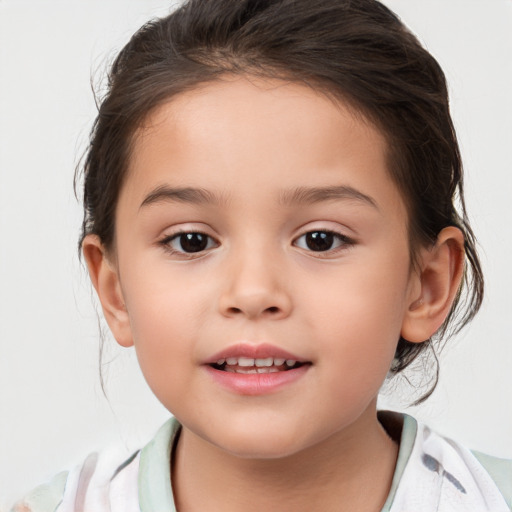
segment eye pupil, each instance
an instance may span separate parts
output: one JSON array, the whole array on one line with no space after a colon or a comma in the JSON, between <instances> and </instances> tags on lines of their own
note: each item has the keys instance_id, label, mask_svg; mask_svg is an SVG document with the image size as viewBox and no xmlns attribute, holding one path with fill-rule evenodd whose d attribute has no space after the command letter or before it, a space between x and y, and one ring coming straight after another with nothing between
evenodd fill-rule
<instances>
[{"instance_id":1,"label":"eye pupil","mask_svg":"<svg viewBox=\"0 0 512 512\"><path fill-rule=\"evenodd\" d=\"M208 242L208 237L200 233L185 233L180 235L179 241L182 249L186 252L190 253L199 252L205 250L207 246Z\"/></svg>"},{"instance_id":2,"label":"eye pupil","mask_svg":"<svg viewBox=\"0 0 512 512\"><path fill-rule=\"evenodd\" d=\"M311 232L306 234L306 244L309 250L320 252L321 251L326 251L332 248L334 241L334 237L333 233L321 231Z\"/></svg>"}]
</instances>

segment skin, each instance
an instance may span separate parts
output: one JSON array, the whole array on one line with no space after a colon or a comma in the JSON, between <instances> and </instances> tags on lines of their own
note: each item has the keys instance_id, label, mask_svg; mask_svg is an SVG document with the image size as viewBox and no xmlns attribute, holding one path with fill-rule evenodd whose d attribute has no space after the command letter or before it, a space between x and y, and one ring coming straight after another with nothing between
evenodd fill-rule
<instances>
[{"instance_id":1,"label":"skin","mask_svg":"<svg viewBox=\"0 0 512 512\"><path fill-rule=\"evenodd\" d=\"M388 371L400 335L419 343L433 334L443 322L459 285L463 262L461 231L446 227L433 247L419 249L419 268L410 267L407 208L388 172L386 139L374 126L345 106L298 84L229 76L176 97L152 113L137 134L127 176L117 204L115 248L107 251L96 236L90 235L84 240L84 253L112 332L122 346L134 345L143 372L153 392L184 426L173 465L173 488L180 512L203 510L303 510L380 510L389 492L398 448L376 418L376 395ZM241 342L251 345L266 343L288 351L309 363L300 378L274 391L251 397L226 388L213 379L205 363L221 350ZM204 252L185 253L176 232L208 234L208 244ZM304 234L314 232L335 232L332 249L311 251ZM207 191L209 200L189 197L162 194L162 189L192 188ZM331 187L330 197L320 194L292 198L297 188L307 190Z\"/></svg>"}]
</instances>

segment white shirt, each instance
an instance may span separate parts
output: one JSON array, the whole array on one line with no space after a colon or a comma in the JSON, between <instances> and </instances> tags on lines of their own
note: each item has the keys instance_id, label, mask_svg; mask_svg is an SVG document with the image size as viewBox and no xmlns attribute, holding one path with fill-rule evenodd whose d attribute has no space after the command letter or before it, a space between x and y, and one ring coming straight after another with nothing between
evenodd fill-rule
<instances>
[{"instance_id":1,"label":"white shirt","mask_svg":"<svg viewBox=\"0 0 512 512\"><path fill-rule=\"evenodd\" d=\"M409 416L404 415L399 418L404 423L401 431L399 453L392 484L387 500L381 512L510 512L512 508L512 461L475 454L452 440L442 437ZM176 512L171 485L170 464L173 448L181 427L173 417L158 432L154 439L141 450L124 461L114 452L90 455L83 463L67 473L60 474L49 484L37 488L28 497L13 508L14 512ZM396 424L397 413L381 412L379 418L385 426L393 416ZM495 483L500 482L501 491ZM509 496L505 498L502 491Z\"/></svg>"}]
</instances>

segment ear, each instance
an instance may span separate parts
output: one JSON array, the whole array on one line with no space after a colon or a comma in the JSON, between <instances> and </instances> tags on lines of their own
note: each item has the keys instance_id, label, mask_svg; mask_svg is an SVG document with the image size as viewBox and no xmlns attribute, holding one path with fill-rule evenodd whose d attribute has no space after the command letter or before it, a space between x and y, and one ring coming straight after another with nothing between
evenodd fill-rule
<instances>
[{"instance_id":1,"label":"ear","mask_svg":"<svg viewBox=\"0 0 512 512\"><path fill-rule=\"evenodd\" d=\"M116 267L111 261L98 236L94 235L87 235L82 244L82 249L88 268L90 277L101 304L105 318L115 338L120 345L127 347L133 345L133 340L130 325L129 316L126 308L120 283L118 271Z\"/></svg>"},{"instance_id":2,"label":"ear","mask_svg":"<svg viewBox=\"0 0 512 512\"><path fill-rule=\"evenodd\" d=\"M402 326L401 336L408 341L415 343L419 343L428 339L441 327L449 312L459 289L464 269L464 237L461 231L455 227L447 227L440 232L434 246L423 250L420 256L419 269L412 277L414 281L411 287L411 295Z\"/></svg>"}]
</instances>

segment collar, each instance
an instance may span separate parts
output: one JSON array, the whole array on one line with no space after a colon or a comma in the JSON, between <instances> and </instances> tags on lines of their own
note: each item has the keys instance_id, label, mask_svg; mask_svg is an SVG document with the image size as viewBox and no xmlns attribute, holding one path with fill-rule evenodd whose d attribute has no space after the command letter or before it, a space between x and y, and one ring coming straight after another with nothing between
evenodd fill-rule
<instances>
[{"instance_id":1,"label":"collar","mask_svg":"<svg viewBox=\"0 0 512 512\"><path fill-rule=\"evenodd\" d=\"M171 418L160 428L153 440L144 447L141 451L138 480L139 488L139 503L141 512L176 512L171 483L170 460L171 462L173 448L181 430L181 426L175 418ZM381 512L389 512L405 468L409 460L417 433L417 421L409 415L386 411L378 411L378 418L390 436L399 443L399 452L391 487L385 504Z\"/></svg>"}]
</instances>

